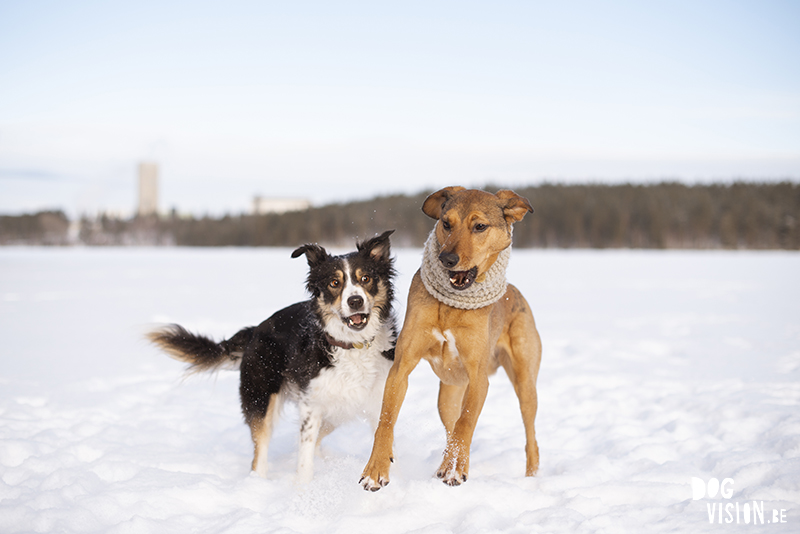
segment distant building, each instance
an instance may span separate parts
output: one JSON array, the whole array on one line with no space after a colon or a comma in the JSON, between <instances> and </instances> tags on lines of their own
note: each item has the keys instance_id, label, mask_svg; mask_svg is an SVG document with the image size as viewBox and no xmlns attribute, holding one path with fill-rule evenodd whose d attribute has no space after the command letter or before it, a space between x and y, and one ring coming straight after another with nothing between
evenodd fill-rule
<instances>
[{"instance_id":1,"label":"distant building","mask_svg":"<svg viewBox=\"0 0 800 534\"><path fill-rule=\"evenodd\" d=\"M154 163L140 163L139 168L139 199L137 212L139 216L157 215L158 211L158 165Z\"/></svg>"},{"instance_id":2,"label":"distant building","mask_svg":"<svg viewBox=\"0 0 800 534\"><path fill-rule=\"evenodd\" d=\"M253 200L252 214L257 215L275 213L279 214L294 211L303 211L311 208L311 201L301 198L267 198L256 195Z\"/></svg>"}]
</instances>

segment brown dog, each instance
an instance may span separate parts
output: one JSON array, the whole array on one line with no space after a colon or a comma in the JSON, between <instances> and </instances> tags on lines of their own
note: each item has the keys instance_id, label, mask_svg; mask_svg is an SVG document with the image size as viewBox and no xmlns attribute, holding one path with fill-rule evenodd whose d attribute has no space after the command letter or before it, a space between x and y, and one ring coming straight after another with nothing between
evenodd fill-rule
<instances>
[{"instance_id":1,"label":"brown dog","mask_svg":"<svg viewBox=\"0 0 800 534\"><path fill-rule=\"evenodd\" d=\"M360 480L365 489L375 491L388 484L395 422L406 393L409 375L422 358L427 360L440 380L438 409L447 434L447 444L437 476L450 485L458 485L467 480L470 448L474 430L488 391L488 378L501 364L511 380L519 400L526 433L526 476L533 476L538 469L539 455L534 426L537 404L536 382L541 358L541 343L530 307L517 289L505 282L505 270L510 252L512 225L533 210L529 202L512 191L500 191L496 194L456 187L448 187L430 195L423 204L423 212L438 221L426 244L422 266L412 279L404 325L396 343L395 359L386 382L381 415L371 455Z\"/></svg>"}]
</instances>

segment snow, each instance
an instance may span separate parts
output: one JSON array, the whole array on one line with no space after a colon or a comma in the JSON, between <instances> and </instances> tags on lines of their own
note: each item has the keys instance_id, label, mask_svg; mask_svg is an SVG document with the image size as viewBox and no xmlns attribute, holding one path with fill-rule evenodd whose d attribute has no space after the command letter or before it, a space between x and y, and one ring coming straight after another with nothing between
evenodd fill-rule
<instances>
[{"instance_id":1,"label":"snow","mask_svg":"<svg viewBox=\"0 0 800 534\"><path fill-rule=\"evenodd\" d=\"M490 532L798 532L800 510L800 254L792 252L514 251L508 276L531 302L544 343L537 425L542 464L537 478L524 478L524 436L514 391L502 371L494 376L473 442L469 482L453 489L433 478L445 440L436 407L437 380L424 362L414 371L397 427L391 484L375 494L363 491L357 481L370 452L372 436L366 423L350 423L327 437L311 484L296 485L297 412L288 406L272 440L268 479L249 474L252 446L238 406L238 375L232 372L183 378L182 366L147 344L141 335L154 324L173 321L220 338L304 297L305 261L290 259L288 249L98 249L2 248L0 258L0 532L208 533L291 532L471 533ZM419 249L398 250L398 311L402 320L408 285L422 255ZM734 479L733 496L693 499L691 479ZM764 525L756 514L735 514L754 502L764 510ZM719 507L732 504L733 516L718 515Z\"/></svg>"}]
</instances>

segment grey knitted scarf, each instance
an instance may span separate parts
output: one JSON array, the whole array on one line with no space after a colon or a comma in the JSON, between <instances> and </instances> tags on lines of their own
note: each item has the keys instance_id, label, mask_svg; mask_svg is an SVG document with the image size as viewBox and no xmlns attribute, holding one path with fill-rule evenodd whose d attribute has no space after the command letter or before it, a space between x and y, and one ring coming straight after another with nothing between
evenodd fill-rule
<instances>
[{"instance_id":1,"label":"grey knitted scarf","mask_svg":"<svg viewBox=\"0 0 800 534\"><path fill-rule=\"evenodd\" d=\"M438 259L439 251L439 246L434 229L430 234L425 244L421 269L421 278L425 287L430 294L441 302L449 306L461 309L477 309L496 303L505 293L507 288L506 271L511 253L511 246L507 247L498 255L497 259L487 272L485 279L481 282L475 281L469 288L462 290L457 290L452 287L449 280L449 271L443 267Z\"/></svg>"}]
</instances>

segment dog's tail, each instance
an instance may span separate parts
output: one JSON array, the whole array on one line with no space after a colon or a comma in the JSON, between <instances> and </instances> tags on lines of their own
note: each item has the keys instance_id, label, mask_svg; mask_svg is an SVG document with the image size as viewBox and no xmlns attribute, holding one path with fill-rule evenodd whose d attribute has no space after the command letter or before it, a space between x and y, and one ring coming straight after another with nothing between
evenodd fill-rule
<instances>
[{"instance_id":1,"label":"dog's tail","mask_svg":"<svg viewBox=\"0 0 800 534\"><path fill-rule=\"evenodd\" d=\"M149 340L158 346L173 358L188 363L187 373L225 369L235 370L239 368L244 351L251 339L255 327L248 327L241 330L229 339L218 343L207 337L191 333L181 326L176 324L172 324L153 331L147 334Z\"/></svg>"}]
</instances>

